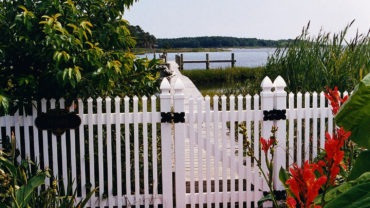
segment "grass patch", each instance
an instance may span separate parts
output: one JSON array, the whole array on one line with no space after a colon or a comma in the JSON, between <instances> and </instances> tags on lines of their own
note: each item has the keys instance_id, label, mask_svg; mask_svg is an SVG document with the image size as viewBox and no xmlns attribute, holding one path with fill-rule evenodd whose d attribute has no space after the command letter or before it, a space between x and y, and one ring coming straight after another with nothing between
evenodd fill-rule
<instances>
[{"instance_id":1,"label":"grass patch","mask_svg":"<svg viewBox=\"0 0 370 208\"><path fill-rule=\"evenodd\" d=\"M265 67L248 68L250 67L237 67L233 68L218 69L204 70L186 70L182 71L182 74L190 78L197 87L202 93L204 95L219 95L223 94L227 95L232 94L251 94L256 92L259 90L259 86L265 74Z\"/></svg>"}]
</instances>

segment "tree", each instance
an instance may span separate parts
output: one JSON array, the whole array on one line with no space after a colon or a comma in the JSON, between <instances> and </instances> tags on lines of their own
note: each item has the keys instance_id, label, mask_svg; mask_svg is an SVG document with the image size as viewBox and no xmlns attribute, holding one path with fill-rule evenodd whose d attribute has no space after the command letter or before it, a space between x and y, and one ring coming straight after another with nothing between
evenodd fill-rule
<instances>
[{"instance_id":1,"label":"tree","mask_svg":"<svg viewBox=\"0 0 370 208\"><path fill-rule=\"evenodd\" d=\"M135 45L135 40L131 37L128 27L128 22L123 19L124 10L130 6L137 0L80 0L76 1L68 0L64 1L58 0L2 0L0 6L0 115L24 105L29 105L31 100L37 100L43 98L58 98L63 97L70 102L78 97L82 98L102 96L148 95L158 91L158 72L156 68L157 60L149 61L145 59L138 59L130 52Z\"/></svg>"}]
</instances>

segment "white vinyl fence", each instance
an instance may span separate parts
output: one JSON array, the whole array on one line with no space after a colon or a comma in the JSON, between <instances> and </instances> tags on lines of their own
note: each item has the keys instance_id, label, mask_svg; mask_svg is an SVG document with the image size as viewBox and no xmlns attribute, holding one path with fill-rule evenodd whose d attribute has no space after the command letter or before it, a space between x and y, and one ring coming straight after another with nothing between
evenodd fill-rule
<instances>
[{"instance_id":1,"label":"white vinyl fence","mask_svg":"<svg viewBox=\"0 0 370 208\"><path fill-rule=\"evenodd\" d=\"M278 172L281 166L286 168L294 162L300 165L306 160L312 160L324 146L325 132L333 133L333 116L323 93L288 94L284 89L286 85L280 75L273 83L267 76L261 84L262 91L259 95L210 97L185 99L183 83L177 79L173 90L167 79L162 80L160 97L153 97L114 98L78 100L68 109L75 112L81 119L81 125L76 129L70 129L61 136L56 136L49 131L36 129L35 120L39 113L50 109L66 107L63 99L57 101L53 99L34 102L32 114L18 113L0 117L0 130L2 142L10 137L12 130L15 134L17 147L21 153L19 158L29 158L38 162L42 168L50 168L54 176L66 187L69 179L74 180L73 187L78 189L78 199L85 198L90 189L99 186L99 190L90 200L89 207L159 207L257 207L257 202L268 188L253 160L248 157L245 149L246 139L239 132L238 125L243 123L247 127L248 137L254 146L254 154L260 157L265 157L260 152L259 137L269 138L271 127L275 124L278 128L277 136L278 145L274 158L274 179L276 188L281 191L283 187L278 178ZM273 120L265 120L264 112L272 110L284 111L287 119ZM185 120L181 121L181 116L185 114ZM47 179L46 184L51 184Z\"/></svg>"}]
</instances>

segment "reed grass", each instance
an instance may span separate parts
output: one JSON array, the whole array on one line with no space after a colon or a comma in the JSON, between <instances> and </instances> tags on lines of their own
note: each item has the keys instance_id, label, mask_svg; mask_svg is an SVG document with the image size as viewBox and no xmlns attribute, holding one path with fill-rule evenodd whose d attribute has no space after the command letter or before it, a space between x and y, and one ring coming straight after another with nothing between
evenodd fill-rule
<instances>
[{"instance_id":1,"label":"reed grass","mask_svg":"<svg viewBox=\"0 0 370 208\"><path fill-rule=\"evenodd\" d=\"M287 90L292 92L305 91L320 91L328 87L332 88L337 85L340 90L352 90L357 83L370 71L370 40L369 35L370 29L367 34L361 34L357 33L354 38L348 40L347 35L349 29L353 23L353 21L337 34L320 31L317 36L310 36L309 31L310 22L302 31L302 34L295 39L295 41L291 42L285 47L277 49L274 54L269 57L266 67L266 72L272 80L278 75L282 75L288 86Z\"/></svg>"}]
</instances>

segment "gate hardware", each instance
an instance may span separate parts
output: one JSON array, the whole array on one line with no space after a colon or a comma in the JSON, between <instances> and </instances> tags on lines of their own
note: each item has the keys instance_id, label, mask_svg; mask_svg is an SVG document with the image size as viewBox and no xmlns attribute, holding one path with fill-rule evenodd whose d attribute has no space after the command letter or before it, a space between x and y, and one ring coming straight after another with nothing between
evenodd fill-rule
<instances>
[{"instance_id":1,"label":"gate hardware","mask_svg":"<svg viewBox=\"0 0 370 208\"><path fill-rule=\"evenodd\" d=\"M274 110L267 111L263 111L264 116L263 120L266 121L271 120L269 121L278 120L285 120L286 118L286 110L278 110L274 109Z\"/></svg>"},{"instance_id":2,"label":"gate hardware","mask_svg":"<svg viewBox=\"0 0 370 208\"><path fill-rule=\"evenodd\" d=\"M184 123L185 121L185 112L179 112L181 113L173 112L175 113L169 112L161 112L161 122L164 123Z\"/></svg>"},{"instance_id":3,"label":"gate hardware","mask_svg":"<svg viewBox=\"0 0 370 208\"><path fill-rule=\"evenodd\" d=\"M81 123L81 120L79 116L72 112L68 112L67 110L63 109L51 109L46 113L42 113L37 117L35 121L36 127L40 129L41 130L51 130L53 134L57 136L61 136L65 131L71 129L75 129L79 127Z\"/></svg>"}]
</instances>

